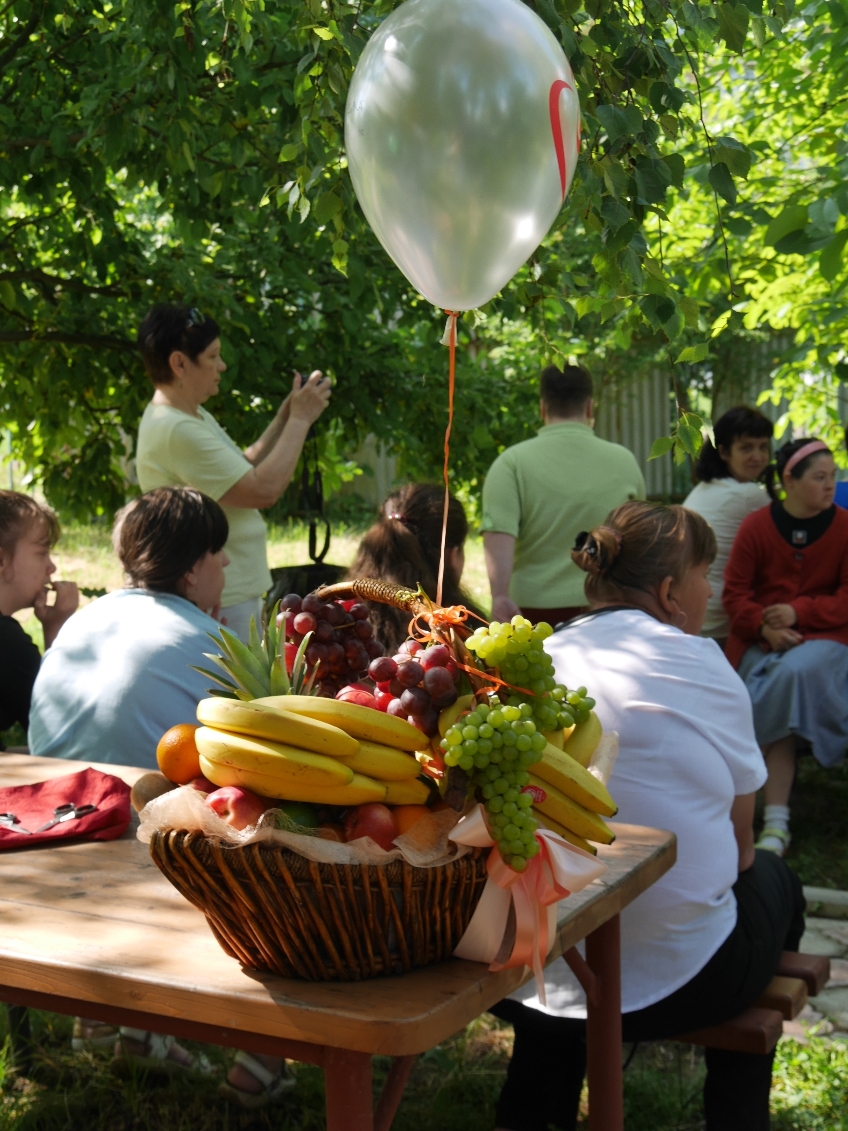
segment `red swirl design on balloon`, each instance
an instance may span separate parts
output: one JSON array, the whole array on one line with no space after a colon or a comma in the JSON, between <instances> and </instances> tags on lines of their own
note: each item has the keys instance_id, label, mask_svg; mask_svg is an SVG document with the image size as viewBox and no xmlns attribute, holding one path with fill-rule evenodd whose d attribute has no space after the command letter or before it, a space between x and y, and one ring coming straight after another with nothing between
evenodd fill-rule
<instances>
[{"instance_id":1,"label":"red swirl design on balloon","mask_svg":"<svg viewBox=\"0 0 848 1131\"><path fill-rule=\"evenodd\" d=\"M560 112L560 94L565 88L574 92L573 88L566 80L558 79L552 83L549 94L549 112L553 139L557 160L561 185L562 198L564 202L567 186L567 171ZM578 128L577 143L579 149L580 137L580 125L578 120Z\"/></svg>"}]
</instances>

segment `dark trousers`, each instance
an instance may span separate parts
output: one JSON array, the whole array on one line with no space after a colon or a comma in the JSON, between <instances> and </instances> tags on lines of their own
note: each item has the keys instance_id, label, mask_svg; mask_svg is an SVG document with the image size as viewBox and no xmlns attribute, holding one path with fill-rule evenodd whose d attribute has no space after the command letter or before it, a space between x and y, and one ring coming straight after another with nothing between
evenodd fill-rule
<instances>
[{"instance_id":1,"label":"dark trousers","mask_svg":"<svg viewBox=\"0 0 848 1131\"><path fill-rule=\"evenodd\" d=\"M750 1006L762 993L777 970L783 950L797 951L803 931L805 903L800 881L781 858L772 853L757 850L754 866L740 875L734 887L738 907L737 926L703 969L688 983L668 997L644 1009L622 1015L624 1042L665 1039L730 1020ZM586 1064L585 1020L556 1017L505 999L490 1011L515 1026L514 1050L497 1109L496 1126L511 1131L574 1131ZM773 1057L707 1049L704 1100L707 1131L767 1131L769 1124L769 1095Z\"/></svg>"}]
</instances>

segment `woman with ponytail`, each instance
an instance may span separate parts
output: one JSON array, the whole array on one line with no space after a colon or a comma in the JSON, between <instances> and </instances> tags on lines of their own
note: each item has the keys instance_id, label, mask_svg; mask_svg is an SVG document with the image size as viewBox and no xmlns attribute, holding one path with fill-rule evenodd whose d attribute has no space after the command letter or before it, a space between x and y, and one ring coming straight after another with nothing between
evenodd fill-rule
<instances>
[{"instance_id":1,"label":"woman with ponytail","mask_svg":"<svg viewBox=\"0 0 848 1131\"><path fill-rule=\"evenodd\" d=\"M757 845L782 854L789 845L789 799L794 777L797 739L806 739L819 763L826 767L842 764L848 742L848 513L834 505L836 467L830 449L820 440L804 438L783 445L768 473L767 486L773 503L743 521L725 571L724 604L731 621L726 654L745 682L751 695L757 736L769 771L765 789L765 827Z\"/></svg>"},{"instance_id":2,"label":"woman with ponytail","mask_svg":"<svg viewBox=\"0 0 848 1131\"><path fill-rule=\"evenodd\" d=\"M747 515L767 505L769 500L762 479L770 458L770 443L773 432L773 424L757 409L742 405L729 409L716 422L713 429L715 444L707 437L702 447L695 470L698 482L683 503L685 507L698 513L710 524L716 537L717 553L708 575L713 594L708 603L702 634L714 638L723 647L729 630L729 621L722 602L724 572L738 528Z\"/></svg>"},{"instance_id":3,"label":"woman with ponytail","mask_svg":"<svg viewBox=\"0 0 848 1131\"><path fill-rule=\"evenodd\" d=\"M444 488L434 484L409 484L392 493L383 505L380 519L367 531L360 544L356 559L347 574L348 578L373 578L415 589L420 584L430 599L436 600L444 503ZM460 587L465 558L464 547L468 532L468 523L462 504L452 495L449 501L446 537L442 605L447 606L462 604L477 613L477 608ZM369 603L375 638L383 645L389 655L395 653L408 635L409 614L383 604Z\"/></svg>"},{"instance_id":4,"label":"woman with ponytail","mask_svg":"<svg viewBox=\"0 0 848 1131\"><path fill-rule=\"evenodd\" d=\"M614 509L603 525L579 536L571 558L587 573L585 592L590 611L561 626L546 643L560 683L588 686L605 732L619 733L620 751L609 785L623 823L670 829L677 835L677 864L621 914L621 988L624 1042L665 1039L730 1020L754 1003L777 971L783 949L796 950L804 927L801 883L778 856L753 850L754 796L767 777L745 687L713 640L699 636L710 595L708 572L716 550L714 534L702 517L680 506L664 507L633 501ZM514 1051L495 1117L498 1131L575 1131L585 1066L585 995L563 960L545 968L546 1006L532 980L493 1010L515 1027ZM772 1056L707 1049L704 1100L707 1131L768 1131Z\"/></svg>"}]
</instances>

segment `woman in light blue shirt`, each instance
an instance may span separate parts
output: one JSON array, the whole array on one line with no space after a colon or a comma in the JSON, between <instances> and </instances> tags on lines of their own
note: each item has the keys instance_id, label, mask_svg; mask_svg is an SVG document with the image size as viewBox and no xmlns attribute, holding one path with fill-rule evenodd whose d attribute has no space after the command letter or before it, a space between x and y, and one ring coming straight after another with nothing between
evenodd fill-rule
<instances>
[{"instance_id":1,"label":"woman in light blue shirt","mask_svg":"<svg viewBox=\"0 0 848 1131\"><path fill-rule=\"evenodd\" d=\"M209 634L216 633L227 558L223 548L228 535L227 519L217 502L191 488L158 488L131 502L117 515L112 539L126 574L127 587L95 600L67 621L43 661L33 689L29 731L29 747L32 754L157 769L156 746L163 733L175 724L196 722L196 703L207 695L208 678L193 670L192 665L202 665L211 645Z\"/></svg>"}]
</instances>

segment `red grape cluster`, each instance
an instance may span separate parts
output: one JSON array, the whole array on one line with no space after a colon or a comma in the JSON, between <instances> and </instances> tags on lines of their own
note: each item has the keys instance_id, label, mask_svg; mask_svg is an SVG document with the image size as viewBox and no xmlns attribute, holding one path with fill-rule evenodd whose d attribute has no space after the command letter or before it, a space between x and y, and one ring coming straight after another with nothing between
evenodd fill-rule
<instances>
[{"instance_id":1,"label":"red grape cluster","mask_svg":"<svg viewBox=\"0 0 848 1131\"><path fill-rule=\"evenodd\" d=\"M325 603L312 593L302 598L296 594L289 594L280 601L280 621L284 616L286 638L289 643L286 650L296 650L308 632L313 634L304 656L310 669L317 666L318 693L325 697L335 697L340 689L366 673L370 663L378 658L384 658L384 648L373 638L368 606L358 601L338 601Z\"/></svg>"},{"instance_id":2,"label":"red grape cluster","mask_svg":"<svg viewBox=\"0 0 848 1131\"><path fill-rule=\"evenodd\" d=\"M408 640L401 647L400 652L393 657L382 656L373 660L367 671L376 684L375 698L378 709L395 716L405 718L429 737L438 733L439 712L457 700L457 692L455 687L456 667L449 648L438 643L425 649L418 641Z\"/></svg>"}]
</instances>

